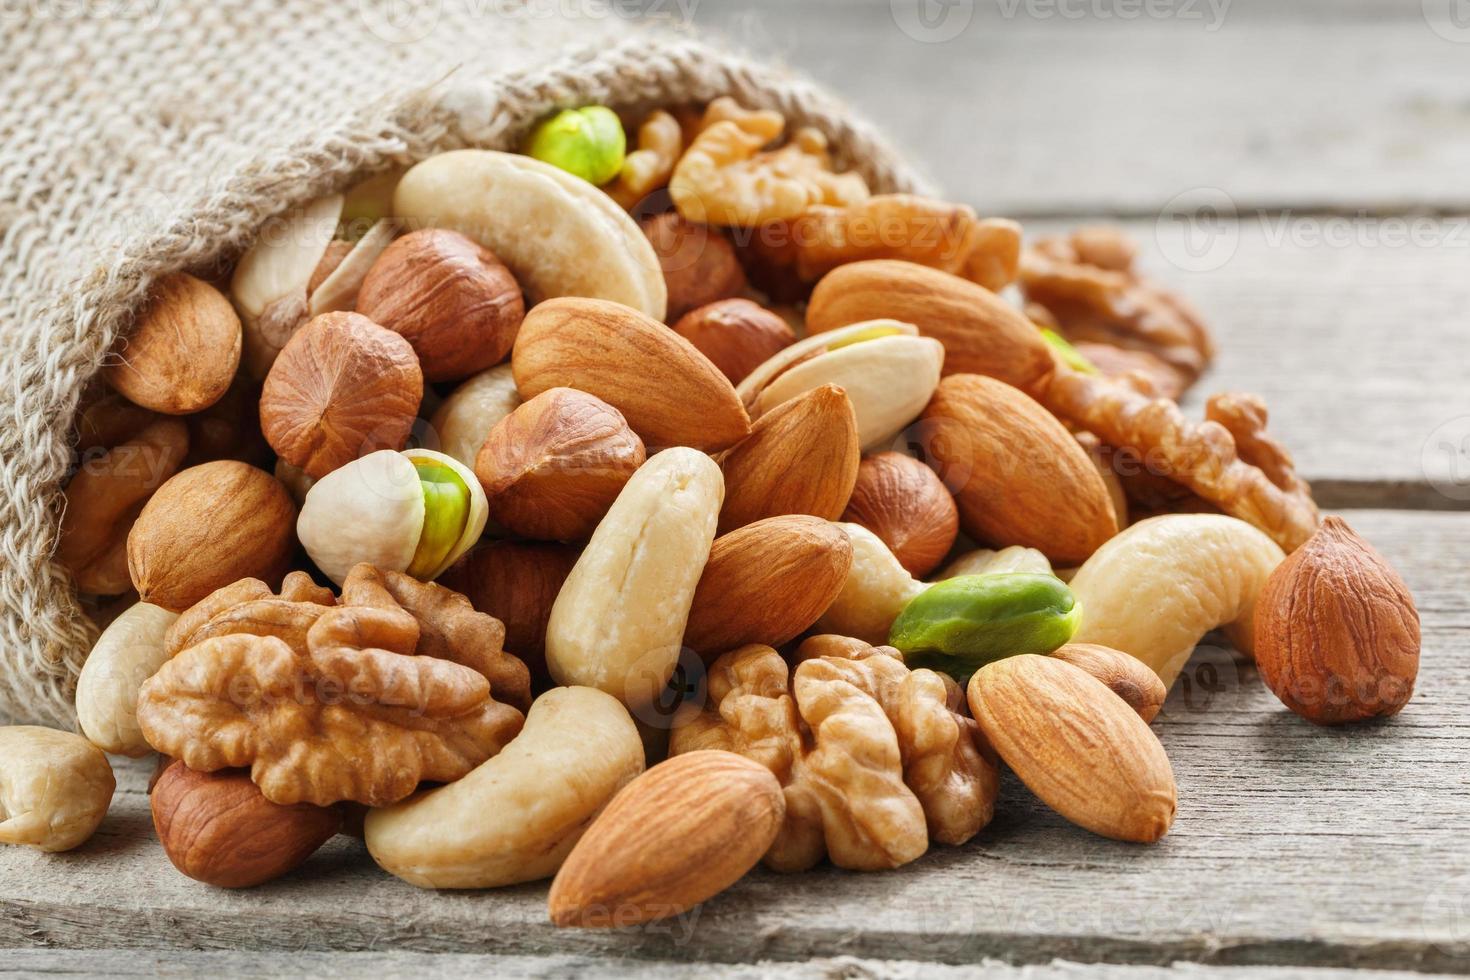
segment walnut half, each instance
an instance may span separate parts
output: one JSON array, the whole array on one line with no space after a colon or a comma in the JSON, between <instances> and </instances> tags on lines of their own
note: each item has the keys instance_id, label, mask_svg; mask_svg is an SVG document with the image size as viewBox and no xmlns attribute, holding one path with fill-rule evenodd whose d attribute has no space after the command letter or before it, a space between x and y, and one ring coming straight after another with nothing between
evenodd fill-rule
<instances>
[{"instance_id":1,"label":"walnut half","mask_svg":"<svg viewBox=\"0 0 1470 980\"><path fill-rule=\"evenodd\" d=\"M812 867L826 855L838 866L859 871L895 868L924 854L931 839L957 845L973 837L991 818L998 785L997 767L980 739L974 721L959 713L960 690L929 670L908 671L894 650L823 635L804 642L792 670L773 648L753 644L723 655L709 669L709 704L672 731L670 755L702 749L733 751L766 765L782 783L787 801L785 823L763 861L776 871L798 871Z\"/></svg>"}]
</instances>

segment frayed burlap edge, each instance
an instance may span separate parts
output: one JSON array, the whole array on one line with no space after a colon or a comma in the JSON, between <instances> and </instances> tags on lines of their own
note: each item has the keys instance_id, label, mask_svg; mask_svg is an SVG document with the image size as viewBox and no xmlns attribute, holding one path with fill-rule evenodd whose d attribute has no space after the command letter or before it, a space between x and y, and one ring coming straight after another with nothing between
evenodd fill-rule
<instances>
[{"instance_id":1,"label":"frayed burlap edge","mask_svg":"<svg viewBox=\"0 0 1470 980\"><path fill-rule=\"evenodd\" d=\"M437 152L465 146L509 148L529 124L555 108L590 103L628 106L681 103L730 94L749 105L779 109L793 125L813 125L829 137L839 158L865 176L880 191L924 190L921 180L874 130L812 84L796 76L689 39L641 36L602 51L579 51L533 71L480 80L452 75L436 87L358 110L318 138L264 158L186 208L164 229L138 237L109 265L82 277L76 286L30 312L34 320L0 374L0 418L17 420L16 429L0 433L4 462L0 486L0 643L0 718L72 727L75 679L97 634L65 571L51 561L62 504L61 487L73 460L69 432L83 387L99 369L110 346L156 278L175 270L208 268L246 248L266 219L389 166L409 164Z\"/></svg>"}]
</instances>

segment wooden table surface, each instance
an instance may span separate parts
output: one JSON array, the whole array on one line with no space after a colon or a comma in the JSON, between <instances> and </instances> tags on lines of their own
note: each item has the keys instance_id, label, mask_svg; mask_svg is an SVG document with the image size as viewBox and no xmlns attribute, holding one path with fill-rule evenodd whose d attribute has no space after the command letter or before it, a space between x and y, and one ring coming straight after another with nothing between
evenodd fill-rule
<instances>
[{"instance_id":1,"label":"wooden table surface","mask_svg":"<svg viewBox=\"0 0 1470 980\"><path fill-rule=\"evenodd\" d=\"M1419 689L1406 711L1386 723L1323 732L1287 713L1228 650L1202 647L1156 727L1175 765L1181 801L1173 833L1150 849L1109 842L1067 825L1008 777L995 823L963 849L939 848L901 871L862 875L826 869L790 878L759 872L683 919L622 933L557 931L545 920L545 884L479 894L423 893L376 870L358 843L339 838L291 877L247 893L219 893L177 875L152 839L141 767L122 765L115 806L96 838L77 852L53 857L14 847L0 850L0 973L405 975L686 976L693 960L707 977L952 977L979 963L1001 977L1234 978L1289 973L1321 979L1351 968L1424 973L1470 973L1470 313L1470 16L1452 0L1177 1L949 0L918 22L887 0L705 2L695 18L825 81L886 128L955 197L1043 232L1105 217L1122 221L1141 238L1150 270L1194 296L1215 326L1222 355L1201 388L1259 391L1326 508L1339 510L1402 571L1420 604L1424 644Z\"/></svg>"}]
</instances>

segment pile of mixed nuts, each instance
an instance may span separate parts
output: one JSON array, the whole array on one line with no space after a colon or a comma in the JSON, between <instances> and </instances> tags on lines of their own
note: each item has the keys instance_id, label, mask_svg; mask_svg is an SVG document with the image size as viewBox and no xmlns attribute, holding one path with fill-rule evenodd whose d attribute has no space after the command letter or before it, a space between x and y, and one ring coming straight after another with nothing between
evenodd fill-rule
<instances>
[{"instance_id":1,"label":"pile of mixed nuts","mask_svg":"<svg viewBox=\"0 0 1470 980\"><path fill-rule=\"evenodd\" d=\"M977 835L994 813L1001 762L1067 820L1110 838L1152 843L1169 831L1177 797L1170 763L1149 725L1199 639L1222 626L1291 710L1325 725L1396 713L1411 696L1419 655L1418 613L1399 576L1338 518L1324 522L1253 396L1216 395L1196 422L1175 404L1211 361L1211 335L1186 302L1138 274L1129 241L1098 227L1023 247L1020 226L933 199L872 193L857 173L838 171L821 134L725 100L627 118L599 106L562 112L538 126L521 152L449 151L316 202L273 223L232 269L164 278L82 403L57 555L104 629L77 684L81 736L28 726L0 730L0 840L62 851L85 842L106 813L115 784L104 753L163 756L150 799L159 840L180 872L222 888L256 885L292 871L336 833L358 834L384 870L425 888L486 888L551 877L550 916L558 925L625 925L677 913L718 893L754 867L889 869Z\"/></svg>"}]
</instances>

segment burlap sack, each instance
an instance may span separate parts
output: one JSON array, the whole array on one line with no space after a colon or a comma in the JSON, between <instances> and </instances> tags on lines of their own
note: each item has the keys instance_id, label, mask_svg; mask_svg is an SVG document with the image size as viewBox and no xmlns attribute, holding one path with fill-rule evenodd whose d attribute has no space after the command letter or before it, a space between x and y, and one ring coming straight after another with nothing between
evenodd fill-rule
<instances>
[{"instance_id":1,"label":"burlap sack","mask_svg":"<svg viewBox=\"0 0 1470 980\"><path fill-rule=\"evenodd\" d=\"M18 0L0 8L4 69L0 74L0 455L3 459L0 518L0 718L71 726L74 680L96 634L64 570L52 562L65 478L74 462L69 432L81 393L154 278L177 269L213 269L241 251L266 219L377 170L459 146L509 147L531 122L556 107L597 102L619 106L703 100L725 92L826 132L841 157L882 190L914 189L917 180L873 131L807 82L663 28L634 24L589 0ZM643 8L674 11L675 4L648 2Z\"/></svg>"}]
</instances>

